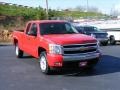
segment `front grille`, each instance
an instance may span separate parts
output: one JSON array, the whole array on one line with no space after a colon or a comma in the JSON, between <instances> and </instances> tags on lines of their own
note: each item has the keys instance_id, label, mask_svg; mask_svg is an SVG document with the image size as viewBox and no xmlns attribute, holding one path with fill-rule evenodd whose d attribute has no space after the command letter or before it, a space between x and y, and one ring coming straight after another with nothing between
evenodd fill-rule
<instances>
[{"instance_id":1,"label":"front grille","mask_svg":"<svg viewBox=\"0 0 120 90\"><path fill-rule=\"evenodd\" d=\"M69 55L76 54L81 54L86 53L95 52L97 49L97 44L95 43L88 43L86 44L76 44L72 45L74 44L70 45L67 45L63 46L63 51L64 55L68 55L69 53Z\"/></svg>"}]
</instances>

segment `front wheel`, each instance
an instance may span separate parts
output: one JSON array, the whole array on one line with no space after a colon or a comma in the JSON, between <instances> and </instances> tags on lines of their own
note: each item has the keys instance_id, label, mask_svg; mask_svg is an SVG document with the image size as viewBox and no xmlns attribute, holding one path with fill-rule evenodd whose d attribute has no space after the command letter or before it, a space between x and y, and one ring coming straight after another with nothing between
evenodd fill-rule
<instances>
[{"instance_id":1,"label":"front wheel","mask_svg":"<svg viewBox=\"0 0 120 90\"><path fill-rule=\"evenodd\" d=\"M51 71L47 61L46 52L41 52L39 59L39 64L41 72L45 74L49 74L50 72Z\"/></svg>"},{"instance_id":2,"label":"front wheel","mask_svg":"<svg viewBox=\"0 0 120 90\"><path fill-rule=\"evenodd\" d=\"M107 46L108 45L108 41L102 43L103 46Z\"/></svg>"},{"instance_id":3,"label":"front wheel","mask_svg":"<svg viewBox=\"0 0 120 90\"><path fill-rule=\"evenodd\" d=\"M21 50L20 49L17 43L15 46L15 53L18 58L22 58L23 56L23 51Z\"/></svg>"}]
</instances>

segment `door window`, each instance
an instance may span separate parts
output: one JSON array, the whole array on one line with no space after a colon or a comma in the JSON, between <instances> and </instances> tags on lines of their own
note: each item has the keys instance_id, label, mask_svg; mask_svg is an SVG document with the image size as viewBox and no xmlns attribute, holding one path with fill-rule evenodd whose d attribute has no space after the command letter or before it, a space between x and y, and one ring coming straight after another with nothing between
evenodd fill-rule
<instances>
[{"instance_id":1,"label":"door window","mask_svg":"<svg viewBox=\"0 0 120 90\"><path fill-rule=\"evenodd\" d=\"M36 36L37 34L37 25L34 23L29 31L28 30L28 35Z\"/></svg>"},{"instance_id":2,"label":"door window","mask_svg":"<svg viewBox=\"0 0 120 90\"><path fill-rule=\"evenodd\" d=\"M30 22L27 26L26 31L26 33L27 35L30 28L31 24Z\"/></svg>"}]
</instances>

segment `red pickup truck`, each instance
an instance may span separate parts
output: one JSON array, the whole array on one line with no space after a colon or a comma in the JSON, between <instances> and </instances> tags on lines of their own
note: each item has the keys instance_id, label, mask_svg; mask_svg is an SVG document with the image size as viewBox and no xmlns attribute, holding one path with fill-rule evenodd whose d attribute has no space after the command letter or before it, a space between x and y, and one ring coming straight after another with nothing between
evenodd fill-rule
<instances>
[{"instance_id":1,"label":"red pickup truck","mask_svg":"<svg viewBox=\"0 0 120 90\"><path fill-rule=\"evenodd\" d=\"M79 34L75 28L69 23L65 21L59 20L36 20L34 21L29 21L26 25L26 29L24 30L18 30L13 32L13 40L15 47L16 56L19 58L23 57L24 52L28 54L34 56L32 57L38 58L41 71L46 74L50 73L53 69L54 68L61 68L65 66L67 66L74 67L72 66L80 67L84 67L91 68L95 66L99 60L100 56L99 46L96 39L90 36Z\"/></svg>"}]
</instances>

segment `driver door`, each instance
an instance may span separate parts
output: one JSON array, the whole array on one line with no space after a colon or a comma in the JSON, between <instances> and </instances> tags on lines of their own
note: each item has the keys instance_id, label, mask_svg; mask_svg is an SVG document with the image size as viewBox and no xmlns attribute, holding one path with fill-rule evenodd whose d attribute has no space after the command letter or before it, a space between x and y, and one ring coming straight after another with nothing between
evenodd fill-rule
<instances>
[{"instance_id":1,"label":"driver door","mask_svg":"<svg viewBox=\"0 0 120 90\"><path fill-rule=\"evenodd\" d=\"M34 56L36 56L37 50L38 45L37 47L38 43L38 36L37 38L38 34L37 36L38 30L38 28L36 23L33 23L30 30L28 32L28 38L27 36L28 41L26 42L28 42L28 46L29 50L28 53Z\"/></svg>"}]
</instances>

